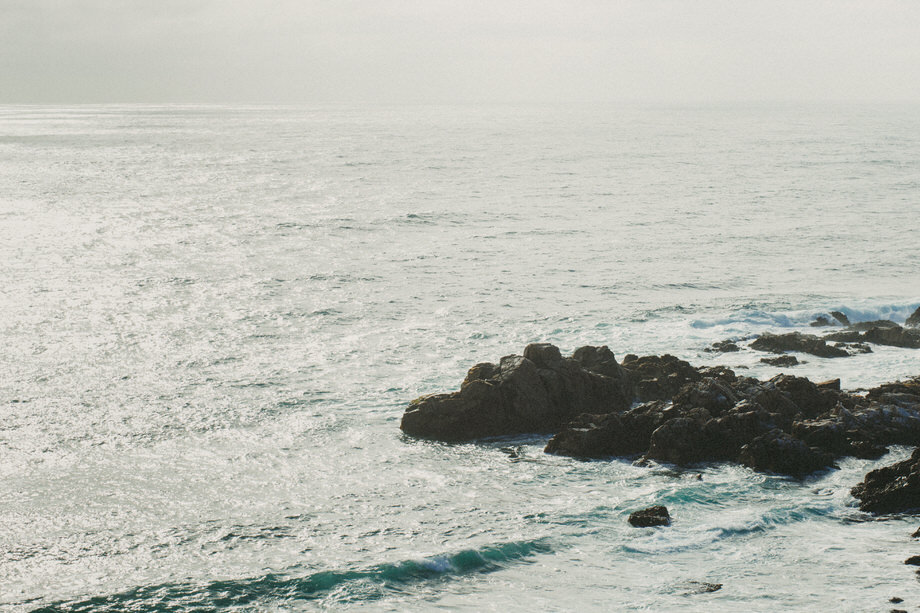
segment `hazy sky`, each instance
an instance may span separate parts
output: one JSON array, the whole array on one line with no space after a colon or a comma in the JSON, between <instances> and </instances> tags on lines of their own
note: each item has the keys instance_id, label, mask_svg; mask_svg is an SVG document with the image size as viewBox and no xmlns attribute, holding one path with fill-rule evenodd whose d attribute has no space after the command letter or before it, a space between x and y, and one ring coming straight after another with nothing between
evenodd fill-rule
<instances>
[{"instance_id":1,"label":"hazy sky","mask_svg":"<svg viewBox=\"0 0 920 613\"><path fill-rule=\"evenodd\" d=\"M497 102L809 100L920 101L920 2L913 0L762 1L758 0L488 0L0 0L0 102Z\"/></svg>"}]
</instances>

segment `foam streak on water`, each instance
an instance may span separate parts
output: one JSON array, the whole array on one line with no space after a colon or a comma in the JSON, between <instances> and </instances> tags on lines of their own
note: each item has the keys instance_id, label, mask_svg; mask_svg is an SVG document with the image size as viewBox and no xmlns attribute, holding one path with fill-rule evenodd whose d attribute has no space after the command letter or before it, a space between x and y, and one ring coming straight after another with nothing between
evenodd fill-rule
<instances>
[{"instance_id":1,"label":"foam streak on water","mask_svg":"<svg viewBox=\"0 0 920 613\"><path fill-rule=\"evenodd\" d=\"M920 606L917 582L901 561L918 552L909 538L916 520L865 521L847 492L871 468L906 455L904 448L877 462L845 460L840 469L797 482L729 466L639 468L626 461L582 462L542 454L545 437L521 437L454 446L402 437L397 426L405 403L422 393L456 389L470 365L522 350L529 342L554 342L567 353L584 344L608 344L616 355L670 352L695 364L723 363L762 378L778 373L751 351L721 355L702 351L715 341L809 328L815 317L837 309L856 322L884 318L901 322L920 305L920 247L915 233L920 206L920 112L912 107L510 108L4 107L0 114L0 610L148 610L481 609L681 610L882 610L892 595ZM811 358L790 372L819 380L840 376L849 389L920 373L920 353L880 346L871 354L836 360ZM666 503L676 521L669 530L635 530L624 522L631 510ZM696 593L704 582L724 584L716 593Z\"/></svg>"}]
</instances>

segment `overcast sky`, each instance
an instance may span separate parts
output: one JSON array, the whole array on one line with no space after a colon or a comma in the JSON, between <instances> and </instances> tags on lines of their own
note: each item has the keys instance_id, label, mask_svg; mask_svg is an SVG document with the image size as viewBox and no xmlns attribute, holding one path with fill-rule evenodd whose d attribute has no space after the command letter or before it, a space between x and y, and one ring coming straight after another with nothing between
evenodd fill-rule
<instances>
[{"instance_id":1,"label":"overcast sky","mask_svg":"<svg viewBox=\"0 0 920 613\"><path fill-rule=\"evenodd\" d=\"M771 0L455 0L0 0L0 102L255 102L259 103L416 102L586 102L608 101L691 102L751 100L920 101L920 2L913 0Z\"/></svg>"}]
</instances>

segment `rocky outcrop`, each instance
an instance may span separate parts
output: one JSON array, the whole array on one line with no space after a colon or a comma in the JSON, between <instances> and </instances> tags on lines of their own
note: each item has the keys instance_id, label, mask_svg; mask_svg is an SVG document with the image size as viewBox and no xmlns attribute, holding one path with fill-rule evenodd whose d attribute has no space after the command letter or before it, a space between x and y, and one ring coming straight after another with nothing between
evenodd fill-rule
<instances>
[{"instance_id":1,"label":"rocky outcrop","mask_svg":"<svg viewBox=\"0 0 920 613\"><path fill-rule=\"evenodd\" d=\"M670 526L671 520L668 510L665 506L658 505L634 512L628 516L628 521L633 527L642 527Z\"/></svg>"},{"instance_id":2,"label":"rocky outcrop","mask_svg":"<svg viewBox=\"0 0 920 613\"><path fill-rule=\"evenodd\" d=\"M765 381L739 376L724 366L696 368L673 356L626 356L620 364L607 347L582 347L566 358L552 344L530 344L521 355L505 356L498 364L480 363L471 368L459 391L421 397L408 405L400 428L409 435L448 441L460 441L507 434L555 432L545 448L547 453L583 458L633 457L682 465L726 460L743 464L757 470L799 476L832 466L842 456L879 458L891 444L920 445L920 377L886 384L857 394L841 391L839 378L816 384L805 378L782 374Z\"/></svg>"},{"instance_id":3,"label":"rocky outcrop","mask_svg":"<svg viewBox=\"0 0 920 613\"><path fill-rule=\"evenodd\" d=\"M895 513L920 509L920 449L916 449L909 459L893 465L874 470L867 474L863 482L852 489L853 496L860 500L860 509L872 513Z\"/></svg>"},{"instance_id":4,"label":"rocky outcrop","mask_svg":"<svg viewBox=\"0 0 920 613\"><path fill-rule=\"evenodd\" d=\"M739 352L741 349L734 340L725 340L714 343L709 347L705 348L704 351L712 353L716 353Z\"/></svg>"},{"instance_id":5,"label":"rocky outcrop","mask_svg":"<svg viewBox=\"0 0 920 613\"><path fill-rule=\"evenodd\" d=\"M814 335L808 335L796 332L779 335L764 333L750 344L751 349L775 353L784 353L788 351L802 352L817 356L830 358L837 357L846 357L850 355L847 351L841 348L828 345L826 341Z\"/></svg>"},{"instance_id":6,"label":"rocky outcrop","mask_svg":"<svg viewBox=\"0 0 920 613\"><path fill-rule=\"evenodd\" d=\"M624 357L622 366L631 373L635 381L637 398L641 401L663 400L670 399L685 384L700 380L702 376L699 371L686 362L668 354L660 356L645 356L639 357L631 354Z\"/></svg>"},{"instance_id":7,"label":"rocky outcrop","mask_svg":"<svg viewBox=\"0 0 920 613\"><path fill-rule=\"evenodd\" d=\"M806 362L800 362L795 356L786 354L771 358L761 358L760 362L773 366L784 367L790 367L805 363Z\"/></svg>"},{"instance_id":8,"label":"rocky outcrop","mask_svg":"<svg viewBox=\"0 0 920 613\"><path fill-rule=\"evenodd\" d=\"M839 379L816 384L804 378L781 374L767 381L735 376L729 371L684 386L673 398L672 402L658 401L641 404L623 413L603 416L582 416L552 438L546 448L548 453L591 458L641 455L643 459L685 465L701 462L734 461L758 470L801 477L823 468L832 467L838 457L878 458L893 444L920 444L920 379L879 386L863 396L841 392Z\"/></svg>"},{"instance_id":9,"label":"rocky outcrop","mask_svg":"<svg viewBox=\"0 0 920 613\"><path fill-rule=\"evenodd\" d=\"M902 327L892 322L883 320L866 324L858 324L848 330L832 333L825 336L825 340L852 343L868 343L906 348L920 348L920 330Z\"/></svg>"},{"instance_id":10,"label":"rocky outcrop","mask_svg":"<svg viewBox=\"0 0 920 613\"><path fill-rule=\"evenodd\" d=\"M447 441L458 441L507 434L555 431L581 413L606 413L627 409L634 398L634 388L630 374L621 368L607 347L582 347L571 358L564 358L555 346L547 344L531 344L525 350L523 356L512 355L502 358L498 364L480 363L471 368L459 391L422 397L410 403L402 418L401 429L410 435Z\"/></svg>"}]
</instances>

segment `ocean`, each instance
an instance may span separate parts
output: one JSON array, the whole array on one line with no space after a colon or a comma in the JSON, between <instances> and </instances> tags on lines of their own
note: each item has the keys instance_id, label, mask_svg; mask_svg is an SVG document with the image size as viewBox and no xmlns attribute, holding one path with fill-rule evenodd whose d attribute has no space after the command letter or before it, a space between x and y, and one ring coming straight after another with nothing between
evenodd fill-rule
<instances>
[{"instance_id":1,"label":"ocean","mask_svg":"<svg viewBox=\"0 0 920 613\"><path fill-rule=\"evenodd\" d=\"M359 106L301 107L140 105L0 106L0 611L677 611L882 611L894 596L920 606L920 584L903 559L920 552L910 537L920 520L909 516L878 520L859 511L849 491L869 470L908 456L910 449L895 447L881 460L844 459L836 469L796 480L728 464L636 466L628 459L585 461L542 453L549 436L537 434L452 444L406 438L398 427L407 403L420 395L457 389L471 365L522 352L527 343L550 342L567 354L583 345L608 345L616 356L670 353L695 365L721 364L763 379L784 371L817 381L838 377L849 390L920 374L920 352L891 346L840 360L801 355L806 364L784 369L761 363L758 352L709 353L711 343L769 332L814 331L809 322L835 309L854 321L905 320L920 304L920 109L913 105L722 105L703 106ZM669 507L674 524L663 530L628 526L628 513L657 503Z\"/></svg>"}]
</instances>

